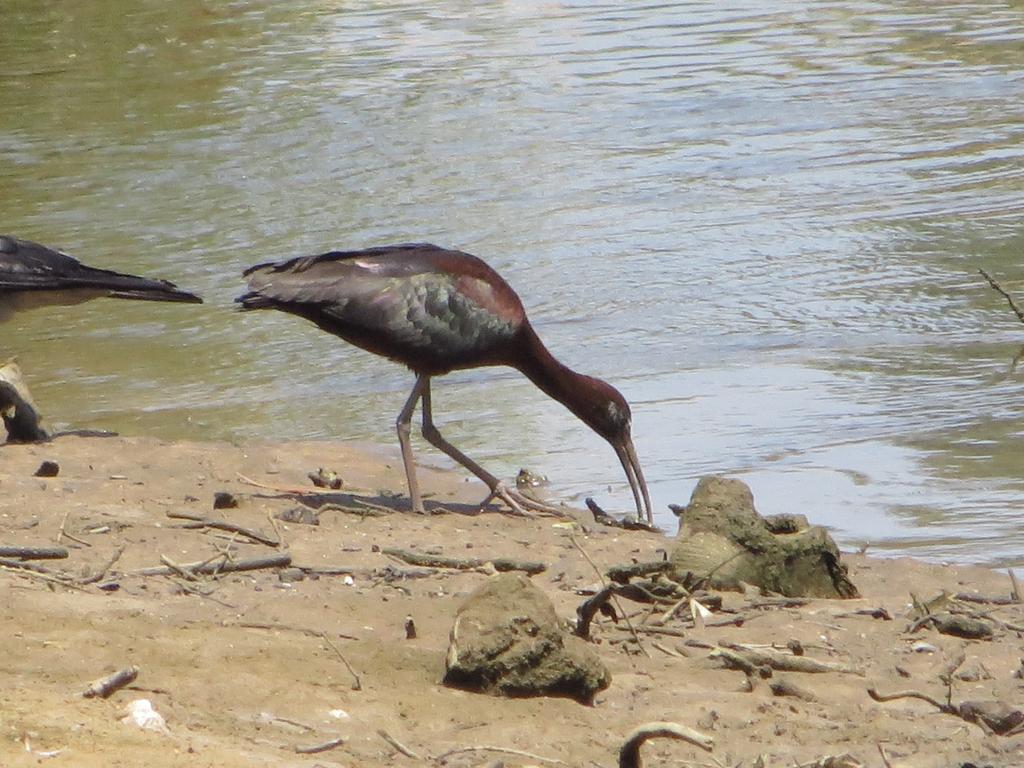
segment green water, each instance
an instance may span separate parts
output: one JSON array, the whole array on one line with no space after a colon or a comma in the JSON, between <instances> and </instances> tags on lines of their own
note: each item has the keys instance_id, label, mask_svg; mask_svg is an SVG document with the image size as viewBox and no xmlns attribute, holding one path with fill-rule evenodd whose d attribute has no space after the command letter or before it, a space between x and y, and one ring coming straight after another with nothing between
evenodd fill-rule
<instances>
[{"instance_id":1,"label":"green water","mask_svg":"<svg viewBox=\"0 0 1024 768\"><path fill-rule=\"evenodd\" d=\"M833 527L842 543L943 558L1019 564L1024 558L1024 365L1010 369L1024 342L1024 328L974 271L983 265L1024 300L1024 4L1008 3L659 4L242 2L0 1L0 230L60 247L94 265L167 277L207 297L202 307L105 302L22 315L3 327L5 354L17 354L51 424L190 438L306 437L394 442L393 421L413 382L409 374L287 317L233 312L243 267L264 259L396 241L428 240L486 257L519 290L540 333L565 362L615 382L634 404L636 441L658 507L686 500L697 476L731 472L750 482L762 512L798 511ZM511 371L461 373L435 386L435 411L449 439L504 476L524 465L550 476L559 494L596 496L610 508L631 506L614 454L562 409ZM441 461L421 444L422 460Z\"/></svg>"}]
</instances>

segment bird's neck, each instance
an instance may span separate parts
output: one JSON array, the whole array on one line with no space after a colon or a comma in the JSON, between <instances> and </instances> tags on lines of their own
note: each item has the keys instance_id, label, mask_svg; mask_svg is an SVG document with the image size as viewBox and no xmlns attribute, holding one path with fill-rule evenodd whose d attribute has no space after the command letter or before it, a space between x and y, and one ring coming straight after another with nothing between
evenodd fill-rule
<instances>
[{"instance_id":1,"label":"bird's neck","mask_svg":"<svg viewBox=\"0 0 1024 768\"><path fill-rule=\"evenodd\" d=\"M524 329L524 342L520 348L520 354L512 365L525 375L540 389L554 399L560 402L585 422L590 423L584 404L588 403L592 389L590 377L576 372L560 362L552 355L531 327L527 325Z\"/></svg>"}]
</instances>

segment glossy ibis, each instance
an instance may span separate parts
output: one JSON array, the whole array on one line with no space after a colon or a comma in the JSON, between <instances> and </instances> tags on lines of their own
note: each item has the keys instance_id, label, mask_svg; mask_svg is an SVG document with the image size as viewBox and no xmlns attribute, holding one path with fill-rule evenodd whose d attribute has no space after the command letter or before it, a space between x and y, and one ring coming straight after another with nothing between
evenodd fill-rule
<instances>
[{"instance_id":1,"label":"glossy ibis","mask_svg":"<svg viewBox=\"0 0 1024 768\"><path fill-rule=\"evenodd\" d=\"M86 266L73 257L34 242L0 235L0 321L17 311L43 306L76 304L99 297L177 302L202 303L197 295L177 289L175 285L163 280L150 279Z\"/></svg>"},{"instance_id":2,"label":"glossy ibis","mask_svg":"<svg viewBox=\"0 0 1024 768\"><path fill-rule=\"evenodd\" d=\"M454 370L503 364L518 369L543 391L562 404L612 445L623 466L640 516L653 519L648 491L631 439L631 410L620 392L602 380L574 372L554 358L531 327L519 297L497 272L473 255L428 244L404 244L353 251L338 251L253 266L245 271L250 291L237 299L245 310L271 308L301 316L356 346L408 366L418 378L396 422L413 510L425 511L415 472L410 442L410 420L417 402L422 400L422 433L427 440L482 480L492 492L488 499L500 498L515 511L550 509L508 487L445 440L432 421L430 379Z\"/></svg>"}]
</instances>

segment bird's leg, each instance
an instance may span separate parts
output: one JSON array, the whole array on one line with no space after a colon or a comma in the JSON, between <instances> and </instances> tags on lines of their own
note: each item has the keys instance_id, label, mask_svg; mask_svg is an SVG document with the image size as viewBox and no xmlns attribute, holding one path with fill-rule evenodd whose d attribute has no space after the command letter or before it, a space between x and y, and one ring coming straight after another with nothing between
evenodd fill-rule
<instances>
[{"instance_id":1,"label":"bird's leg","mask_svg":"<svg viewBox=\"0 0 1024 768\"><path fill-rule=\"evenodd\" d=\"M419 375L412 391L397 419L396 425L413 511L420 514L425 514L425 510L417 479L410 438L410 429L411 417L417 402L423 395L425 390L429 395L429 376Z\"/></svg>"},{"instance_id":2,"label":"bird's leg","mask_svg":"<svg viewBox=\"0 0 1024 768\"><path fill-rule=\"evenodd\" d=\"M489 496L481 503L482 507L495 498L499 498L507 504L513 512L529 517L531 511L545 512L551 514L558 514L558 508L532 499L507 486L496 477L484 469L443 438L432 419L431 393L428 379L422 392L422 434L427 441L466 468L487 485L490 490Z\"/></svg>"}]
</instances>

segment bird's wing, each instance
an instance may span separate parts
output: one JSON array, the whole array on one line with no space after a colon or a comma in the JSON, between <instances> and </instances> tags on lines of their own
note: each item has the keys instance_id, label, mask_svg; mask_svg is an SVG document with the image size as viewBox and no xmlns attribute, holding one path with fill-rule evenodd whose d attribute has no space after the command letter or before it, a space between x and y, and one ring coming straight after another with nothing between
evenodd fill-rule
<instances>
[{"instance_id":1,"label":"bird's wing","mask_svg":"<svg viewBox=\"0 0 1024 768\"><path fill-rule=\"evenodd\" d=\"M173 283L89 267L69 255L36 243L7 236L0 236L0 294L42 291L63 291L90 290L116 298L200 303L201 299L196 295L177 289Z\"/></svg>"},{"instance_id":2,"label":"bird's wing","mask_svg":"<svg viewBox=\"0 0 1024 768\"><path fill-rule=\"evenodd\" d=\"M239 299L245 308L271 307L299 314L344 337L381 354L401 359L417 355L443 355L452 359L484 355L513 336L522 321L522 308L517 297L499 276L475 257L426 245L416 244L349 252L337 252L252 267L248 272L250 292Z\"/></svg>"}]
</instances>

